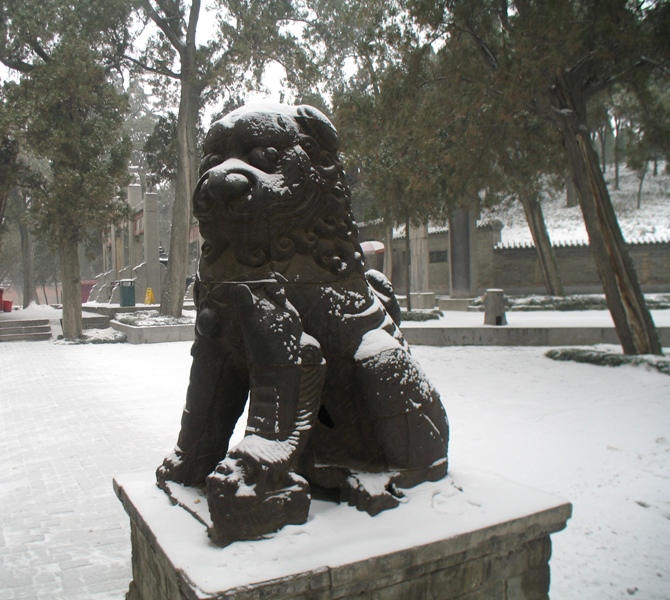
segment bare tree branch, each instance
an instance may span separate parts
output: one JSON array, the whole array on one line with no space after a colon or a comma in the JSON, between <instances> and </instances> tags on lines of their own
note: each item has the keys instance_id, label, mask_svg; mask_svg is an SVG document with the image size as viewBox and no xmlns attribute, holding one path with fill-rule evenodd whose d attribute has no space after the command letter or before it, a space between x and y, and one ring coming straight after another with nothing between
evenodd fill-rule
<instances>
[{"instance_id":1,"label":"bare tree branch","mask_svg":"<svg viewBox=\"0 0 670 600\"><path fill-rule=\"evenodd\" d=\"M151 19L167 37L171 44L178 52L182 56L184 49L184 43L179 38L166 19L161 16L154 8L149 0L141 0L141 5L147 14Z\"/></svg>"},{"instance_id":2,"label":"bare tree branch","mask_svg":"<svg viewBox=\"0 0 670 600\"><path fill-rule=\"evenodd\" d=\"M35 65L24 61L16 60L12 60L11 58L0 56L0 62L9 68L18 71L22 73L28 73L32 71L35 67Z\"/></svg>"},{"instance_id":3,"label":"bare tree branch","mask_svg":"<svg viewBox=\"0 0 670 600\"><path fill-rule=\"evenodd\" d=\"M31 47L36 54L46 62L50 62L51 58L42 47L36 39L30 42Z\"/></svg>"},{"instance_id":4,"label":"bare tree branch","mask_svg":"<svg viewBox=\"0 0 670 600\"><path fill-rule=\"evenodd\" d=\"M131 56L125 55L124 54L123 58L144 70L161 75L163 75L177 80L181 79L181 75L172 71L171 69L163 68L153 67Z\"/></svg>"},{"instance_id":5,"label":"bare tree branch","mask_svg":"<svg viewBox=\"0 0 670 600\"><path fill-rule=\"evenodd\" d=\"M204 79L208 80L206 85L204 86L208 85L210 78L215 74L221 70L225 62L234 57L238 53L233 49L231 48L224 53L217 59L215 63L208 67L206 71L207 75Z\"/></svg>"}]
</instances>

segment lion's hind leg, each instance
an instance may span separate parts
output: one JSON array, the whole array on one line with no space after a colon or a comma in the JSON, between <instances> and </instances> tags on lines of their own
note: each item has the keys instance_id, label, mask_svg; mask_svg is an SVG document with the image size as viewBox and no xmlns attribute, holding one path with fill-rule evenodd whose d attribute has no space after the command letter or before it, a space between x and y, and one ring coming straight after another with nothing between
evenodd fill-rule
<instances>
[{"instance_id":1,"label":"lion's hind leg","mask_svg":"<svg viewBox=\"0 0 670 600\"><path fill-rule=\"evenodd\" d=\"M407 350L385 331L376 330L367 333L355 357L357 364L357 377L365 403L365 409L372 419L376 440L384 450L389 470L394 473L391 483L401 487L411 487L425 481L435 481L445 476L447 471L447 452L449 436L449 427L446 413L438 394Z\"/></svg>"}]
</instances>

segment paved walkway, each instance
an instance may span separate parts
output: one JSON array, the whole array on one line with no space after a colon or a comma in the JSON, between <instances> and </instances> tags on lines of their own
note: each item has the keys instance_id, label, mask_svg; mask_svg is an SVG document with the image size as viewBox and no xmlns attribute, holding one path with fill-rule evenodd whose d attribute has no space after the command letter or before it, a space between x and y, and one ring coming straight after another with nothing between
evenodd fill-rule
<instances>
[{"instance_id":1,"label":"paved walkway","mask_svg":"<svg viewBox=\"0 0 670 600\"><path fill-rule=\"evenodd\" d=\"M112 490L112 476L121 473L155 469L174 442L188 378L190 344L177 344L183 357L167 367L146 348L123 344L123 352L108 353L109 346L69 346L43 342L14 342L0 345L0 457L0 512L3 530L0 539L0 598L4 600L27 599L71 600L122 599L131 579L128 519ZM153 393L146 395L146 372L165 372ZM117 361L105 373L104 369L106 355Z\"/></svg>"}]
</instances>

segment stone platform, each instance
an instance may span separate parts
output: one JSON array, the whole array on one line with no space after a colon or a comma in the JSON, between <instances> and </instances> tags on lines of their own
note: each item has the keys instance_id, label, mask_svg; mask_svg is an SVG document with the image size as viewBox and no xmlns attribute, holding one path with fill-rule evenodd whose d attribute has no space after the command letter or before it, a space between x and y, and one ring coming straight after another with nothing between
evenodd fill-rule
<instances>
[{"instance_id":1,"label":"stone platform","mask_svg":"<svg viewBox=\"0 0 670 600\"><path fill-rule=\"evenodd\" d=\"M194 323L181 325L170 325L139 327L121 323L113 319L110 324L113 328L125 334L127 343L136 344L163 343L167 342L188 341L195 341L195 327Z\"/></svg>"},{"instance_id":2,"label":"stone platform","mask_svg":"<svg viewBox=\"0 0 670 600\"><path fill-rule=\"evenodd\" d=\"M313 500L307 524L287 527L263 540L235 543L225 548L216 547L207 539L206 526L181 507L172 505L167 496L155 486L153 472L115 477L114 487L131 520L133 580L128 597L132 600L259 599L315 599L358 598L389 599L532 600L549 598L551 534L563 529L571 514L571 505L564 500L483 472L464 468L450 471L450 476L441 482L424 484L407 491L407 501L373 518L348 506ZM196 490L184 488L180 501L200 507L202 520L208 521L206 501Z\"/></svg>"},{"instance_id":3,"label":"stone platform","mask_svg":"<svg viewBox=\"0 0 670 600\"><path fill-rule=\"evenodd\" d=\"M402 322L401 329L409 345L448 346L562 346L608 344L619 345L619 341L609 311L535 311L531 312L511 311L506 312L507 326L484 325L485 312L471 312L445 311L440 320L421 322ZM662 347L670 347L670 310L650 310Z\"/></svg>"}]
</instances>

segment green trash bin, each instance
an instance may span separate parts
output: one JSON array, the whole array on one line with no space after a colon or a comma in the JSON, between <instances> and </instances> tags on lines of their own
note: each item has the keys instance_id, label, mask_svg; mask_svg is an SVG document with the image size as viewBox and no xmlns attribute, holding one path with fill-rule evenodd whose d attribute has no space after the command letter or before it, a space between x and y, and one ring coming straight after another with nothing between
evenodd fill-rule
<instances>
[{"instance_id":1,"label":"green trash bin","mask_svg":"<svg viewBox=\"0 0 670 600\"><path fill-rule=\"evenodd\" d=\"M119 280L120 300L120 307L128 307L135 306L135 283L133 279L123 279Z\"/></svg>"}]
</instances>

